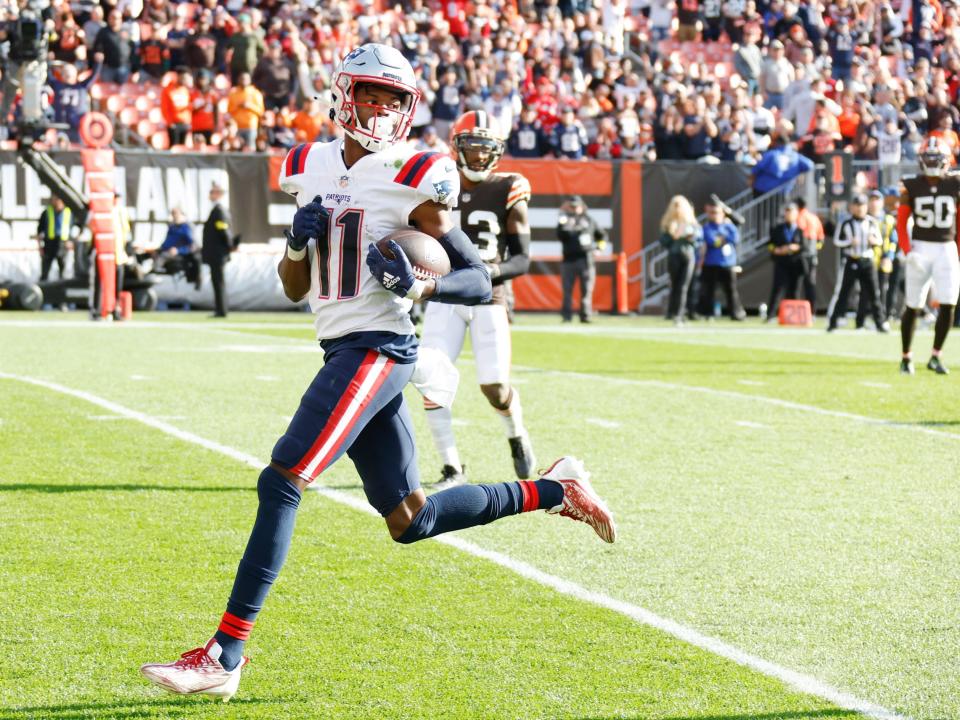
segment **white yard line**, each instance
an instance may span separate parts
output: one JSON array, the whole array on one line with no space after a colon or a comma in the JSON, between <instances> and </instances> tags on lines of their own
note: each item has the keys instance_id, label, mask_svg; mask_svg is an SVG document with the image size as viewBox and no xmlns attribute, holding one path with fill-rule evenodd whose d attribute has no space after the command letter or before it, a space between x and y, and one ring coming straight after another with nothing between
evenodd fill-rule
<instances>
[{"instance_id":1,"label":"white yard line","mask_svg":"<svg viewBox=\"0 0 960 720\"><path fill-rule=\"evenodd\" d=\"M586 418L585 421L589 424L595 425L607 429L616 429L622 427L620 422L597 418Z\"/></svg>"},{"instance_id":2,"label":"white yard line","mask_svg":"<svg viewBox=\"0 0 960 720\"><path fill-rule=\"evenodd\" d=\"M783 408L881 426L901 428L960 442L960 433L953 433L913 424L876 418L789 401L762 395L661 381L611 377L607 375L545 369L514 364L511 368L515 371L563 377L573 377L593 382L600 381L620 385L640 387L650 387L746 401L752 401Z\"/></svg>"},{"instance_id":3,"label":"white yard line","mask_svg":"<svg viewBox=\"0 0 960 720\"><path fill-rule=\"evenodd\" d=\"M907 718L876 704L839 690L813 677L776 664L638 606L589 589L568 580L544 572L528 564L501 553L488 550L453 535L443 535L434 540L508 569L525 578L563 594L616 612L675 637L689 644L781 681L808 695L819 697L841 708L857 712L878 720L907 720ZM37 378L4 373L0 373L0 379L16 380L90 402L111 412L135 420L178 439L218 453L256 469L265 467L264 461L244 452L180 429L155 417L123 406L91 393ZM327 498L373 516L377 516L377 512L360 498L332 489L316 486L316 491Z\"/></svg>"}]
</instances>

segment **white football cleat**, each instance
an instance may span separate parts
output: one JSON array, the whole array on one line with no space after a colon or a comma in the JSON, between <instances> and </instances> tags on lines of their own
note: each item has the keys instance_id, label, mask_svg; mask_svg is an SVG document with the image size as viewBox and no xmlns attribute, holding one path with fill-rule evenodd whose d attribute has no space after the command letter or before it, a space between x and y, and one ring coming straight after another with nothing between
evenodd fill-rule
<instances>
[{"instance_id":1,"label":"white football cleat","mask_svg":"<svg viewBox=\"0 0 960 720\"><path fill-rule=\"evenodd\" d=\"M551 514L556 514L586 523L591 526L601 539L608 543L613 543L616 538L616 528L613 516L603 501L593 489L589 481L590 473L586 471L582 462L574 457L564 457L557 460L539 479L558 481L564 489L563 502L559 505L546 511Z\"/></svg>"},{"instance_id":2,"label":"white football cleat","mask_svg":"<svg viewBox=\"0 0 960 720\"><path fill-rule=\"evenodd\" d=\"M232 671L228 671L220 664L221 646L212 638L206 646L183 653L178 661L166 664L152 663L141 666L140 671L151 682L171 692L179 694L202 694L222 698L225 703L237 693L242 668L249 662L249 658L243 657L237 667Z\"/></svg>"}]
</instances>

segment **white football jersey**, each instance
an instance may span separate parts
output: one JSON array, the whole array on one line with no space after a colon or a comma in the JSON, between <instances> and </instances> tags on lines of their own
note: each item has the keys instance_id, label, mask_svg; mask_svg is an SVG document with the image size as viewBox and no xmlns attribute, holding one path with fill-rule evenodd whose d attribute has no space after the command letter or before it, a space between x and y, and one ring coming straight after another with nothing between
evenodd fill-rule
<instances>
[{"instance_id":1,"label":"white football jersey","mask_svg":"<svg viewBox=\"0 0 960 720\"><path fill-rule=\"evenodd\" d=\"M343 139L324 143L309 143L292 148L283 160L279 181L282 190L293 195L301 208L315 199L330 211L328 242L319 244L313 239L308 245L311 279L309 302L314 313L317 336L320 340L337 338L353 332L386 331L404 335L414 333L408 314L412 303L385 289L369 271L366 260L368 246L396 230L409 227L409 214L426 201L435 201L453 208L459 195L459 177L453 158L439 153L417 151L411 143L402 143L382 151L365 156L348 169L342 158Z\"/></svg>"}]
</instances>

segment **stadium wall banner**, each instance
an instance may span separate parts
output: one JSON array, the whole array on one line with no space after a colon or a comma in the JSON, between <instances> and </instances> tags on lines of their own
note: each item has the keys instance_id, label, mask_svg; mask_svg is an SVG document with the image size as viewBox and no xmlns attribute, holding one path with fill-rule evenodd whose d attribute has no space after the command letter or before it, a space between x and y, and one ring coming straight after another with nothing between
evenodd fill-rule
<instances>
[{"instance_id":1,"label":"stadium wall banner","mask_svg":"<svg viewBox=\"0 0 960 720\"><path fill-rule=\"evenodd\" d=\"M503 159L499 169L504 172L521 172L529 178L533 191L530 212L533 263L530 275L513 282L518 309L558 311L562 295L559 274L561 254L555 231L560 207L568 195L581 195L598 224L607 231L611 242L598 258L598 279L594 297L594 308L605 311L616 307L616 259L622 254L628 259L628 308L637 308L643 295L642 248L657 241L659 218L672 194L683 193L700 209L711 191L726 198L747 186L748 168L732 164L658 163ZM134 245L139 252L159 246L165 237L171 210L179 206L193 225L196 239L201 239L201 226L210 211L208 190L214 180L227 187L234 232L242 235L243 242L226 269L231 305L234 309L289 309L291 303L284 297L274 269L283 250L282 230L292 221L295 202L276 185L282 157L253 154L199 154L117 150L115 179L131 220ZM0 151L0 281L35 280L39 274L39 254L33 237L39 217L50 197L32 169L18 165L14 151ZM157 288L161 300L189 302L198 307L212 306L209 284L198 291L186 282L166 277ZM85 184L79 152L61 151L50 154L77 184Z\"/></svg>"}]
</instances>

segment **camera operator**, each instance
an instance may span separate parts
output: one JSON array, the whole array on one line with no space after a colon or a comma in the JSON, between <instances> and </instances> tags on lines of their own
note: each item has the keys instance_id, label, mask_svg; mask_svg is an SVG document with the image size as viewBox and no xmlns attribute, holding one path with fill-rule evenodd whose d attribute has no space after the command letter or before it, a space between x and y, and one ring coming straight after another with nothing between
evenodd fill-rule
<instances>
[{"instance_id":1,"label":"camera operator","mask_svg":"<svg viewBox=\"0 0 960 720\"><path fill-rule=\"evenodd\" d=\"M30 2L21 0L19 13L11 13L0 32L0 43L8 42L8 50L3 65L3 98L0 104L0 122L5 126L18 89L22 92L22 116L25 123L38 123L43 117L41 94L47 78L47 56L49 35L53 20L44 16L50 14L49 2L43 9L40 2Z\"/></svg>"}]
</instances>

